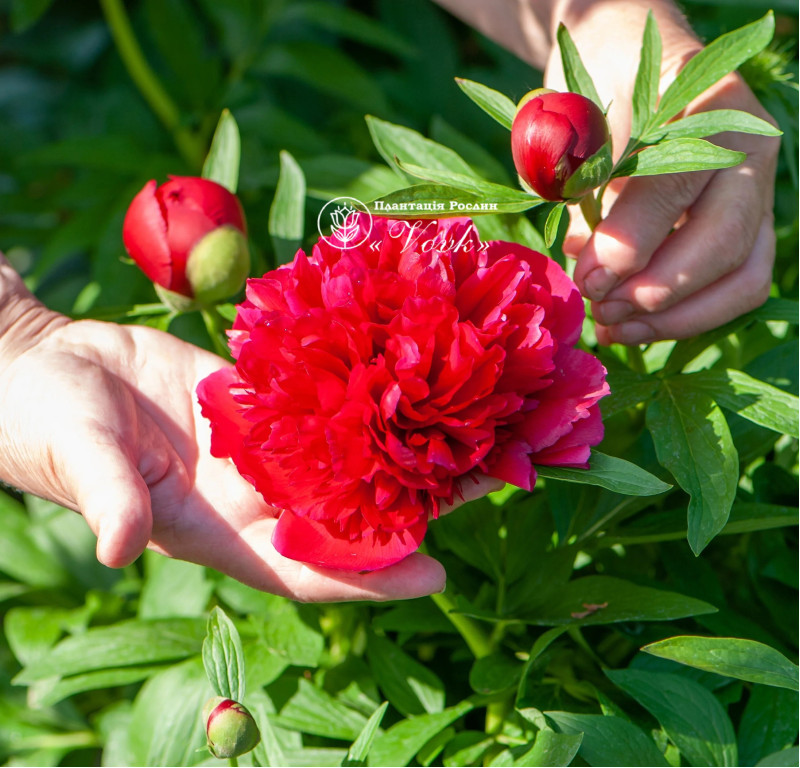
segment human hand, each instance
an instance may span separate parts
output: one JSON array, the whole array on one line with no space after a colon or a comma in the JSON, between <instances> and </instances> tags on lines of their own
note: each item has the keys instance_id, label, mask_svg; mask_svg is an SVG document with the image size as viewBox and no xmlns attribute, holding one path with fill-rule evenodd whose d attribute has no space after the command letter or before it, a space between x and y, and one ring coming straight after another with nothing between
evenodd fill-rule
<instances>
[{"instance_id":1,"label":"human hand","mask_svg":"<svg viewBox=\"0 0 800 768\"><path fill-rule=\"evenodd\" d=\"M772 214L774 179L779 139L737 133L716 136L714 142L748 154L743 165L711 172L697 172L616 180L610 186L604 198L604 218L592 234L575 215L564 248L567 253L577 258L574 278L584 295L591 300L599 343L633 344L688 337L720 325L762 304L769 295L775 248ZM625 147L629 133L633 87L647 6L654 8L664 42L662 93L689 58L702 48L691 32L671 10L672 3L598 3L566 22L605 104L611 103L609 115L616 157ZM739 75L730 74L688 106L685 115L715 109L740 109L770 119ZM565 89L558 59L552 56L545 83L550 87Z\"/></svg>"},{"instance_id":2,"label":"human hand","mask_svg":"<svg viewBox=\"0 0 800 768\"><path fill-rule=\"evenodd\" d=\"M380 600L416 597L443 590L445 582L444 568L430 557L415 553L391 568L362 574L323 569L284 558L270 545L276 515L229 461L211 457L209 425L201 415L194 395L197 382L222 365L220 358L154 329L88 321L54 323L22 350L6 357L0 367L0 479L81 512L98 538L97 553L102 563L116 568L132 562L144 548L218 569L256 588L304 601ZM496 488L496 482L487 480L464 491L472 499Z\"/></svg>"}]
</instances>

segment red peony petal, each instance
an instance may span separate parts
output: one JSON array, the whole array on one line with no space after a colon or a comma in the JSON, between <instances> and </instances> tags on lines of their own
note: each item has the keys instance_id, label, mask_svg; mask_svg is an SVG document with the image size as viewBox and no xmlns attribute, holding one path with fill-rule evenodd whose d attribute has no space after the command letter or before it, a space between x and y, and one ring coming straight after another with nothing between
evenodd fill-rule
<instances>
[{"instance_id":1,"label":"red peony petal","mask_svg":"<svg viewBox=\"0 0 800 768\"><path fill-rule=\"evenodd\" d=\"M426 533L427 521L422 519L404 531L389 533L367 531L361 538L352 541L341 533L335 524L315 521L283 511L272 536L272 544L278 552L288 558L325 567L353 571L369 571L393 565L418 549Z\"/></svg>"},{"instance_id":2,"label":"red peony petal","mask_svg":"<svg viewBox=\"0 0 800 768\"><path fill-rule=\"evenodd\" d=\"M202 414L211 422L211 454L220 458L233 457L238 451L244 436L249 433L251 426L244 414L246 410L235 401L231 393L231 388L241 384L234 367L228 366L204 378L196 388Z\"/></svg>"},{"instance_id":3,"label":"red peony petal","mask_svg":"<svg viewBox=\"0 0 800 768\"><path fill-rule=\"evenodd\" d=\"M157 284L170 289L173 282L173 270L167 238L167 228L165 214L156 195L157 184L155 180L150 180L134 198L127 211L123 225L123 241L127 252L149 279Z\"/></svg>"}]
</instances>

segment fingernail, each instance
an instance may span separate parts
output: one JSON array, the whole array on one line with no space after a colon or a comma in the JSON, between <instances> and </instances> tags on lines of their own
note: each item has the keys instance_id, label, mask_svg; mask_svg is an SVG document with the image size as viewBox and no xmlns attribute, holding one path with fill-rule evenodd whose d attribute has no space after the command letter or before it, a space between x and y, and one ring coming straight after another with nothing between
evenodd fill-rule
<instances>
[{"instance_id":1,"label":"fingernail","mask_svg":"<svg viewBox=\"0 0 800 768\"><path fill-rule=\"evenodd\" d=\"M596 305L595 310L596 318L604 325L614 325L622 322L628 319L634 312L633 306L630 302L622 300L609 300Z\"/></svg>"},{"instance_id":2,"label":"fingernail","mask_svg":"<svg viewBox=\"0 0 800 768\"><path fill-rule=\"evenodd\" d=\"M632 321L618 326L614 329L613 336L616 342L628 345L632 345L646 343L653 341L655 337L653 329L646 323L639 321Z\"/></svg>"},{"instance_id":3,"label":"fingernail","mask_svg":"<svg viewBox=\"0 0 800 768\"><path fill-rule=\"evenodd\" d=\"M601 301L610 290L618 284L619 278L615 273L606 267L600 266L591 271L584 279L584 289L587 296L594 301Z\"/></svg>"}]
</instances>

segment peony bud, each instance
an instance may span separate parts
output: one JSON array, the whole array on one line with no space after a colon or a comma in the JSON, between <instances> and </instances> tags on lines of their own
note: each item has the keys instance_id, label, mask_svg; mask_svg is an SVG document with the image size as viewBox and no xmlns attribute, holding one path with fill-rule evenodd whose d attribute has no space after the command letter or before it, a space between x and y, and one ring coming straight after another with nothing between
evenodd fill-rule
<instances>
[{"instance_id":1,"label":"peony bud","mask_svg":"<svg viewBox=\"0 0 800 768\"><path fill-rule=\"evenodd\" d=\"M511 138L514 163L520 176L536 194L549 201L580 198L593 187L605 182L610 172L610 152L608 152L608 172L593 179L589 185L582 183L569 185L569 181L577 169L609 143L609 130L604 114L596 104L584 96L574 93L558 93L544 88L529 93L521 101L512 125Z\"/></svg>"},{"instance_id":2,"label":"peony bud","mask_svg":"<svg viewBox=\"0 0 800 768\"><path fill-rule=\"evenodd\" d=\"M238 199L224 187L210 180L192 177L174 177L159 188L153 179L133 199L126 215L123 227L123 240L128 254L154 283L167 291L161 295L176 298L177 305L183 296L185 309L192 305L184 299L194 299L201 304L215 303L237 292L248 275L250 263L244 215Z\"/></svg>"},{"instance_id":3,"label":"peony bud","mask_svg":"<svg viewBox=\"0 0 800 768\"><path fill-rule=\"evenodd\" d=\"M205 704L203 714L206 730L208 748L214 756L221 759L240 756L252 750L260 741L260 733L252 716L244 706L230 699L222 697L214 697Z\"/></svg>"}]
</instances>

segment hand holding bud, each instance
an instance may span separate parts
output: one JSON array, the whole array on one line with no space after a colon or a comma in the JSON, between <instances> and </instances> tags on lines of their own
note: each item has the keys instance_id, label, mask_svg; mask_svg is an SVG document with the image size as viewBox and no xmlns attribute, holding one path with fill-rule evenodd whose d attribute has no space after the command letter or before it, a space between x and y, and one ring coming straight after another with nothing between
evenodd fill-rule
<instances>
[{"instance_id":1,"label":"hand holding bud","mask_svg":"<svg viewBox=\"0 0 800 768\"><path fill-rule=\"evenodd\" d=\"M222 759L237 757L254 749L260 741L260 732L250 712L241 704L231 699L217 696L209 700L204 707L203 715L206 731L208 748L215 757Z\"/></svg>"},{"instance_id":2,"label":"hand holding bud","mask_svg":"<svg viewBox=\"0 0 800 768\"><path fill-rule=\"evenodd\" d=\"M153 179L133 199L126 215L123 227L123 240L129 255L155 284L160 295L166 302L182 310L214 304L236 293L241 287L249 272L250 260L246 237L246 225L242 208L236 196L216 182L197 177L174 177L159 188Z\"/></svg>"}]
</instances>

